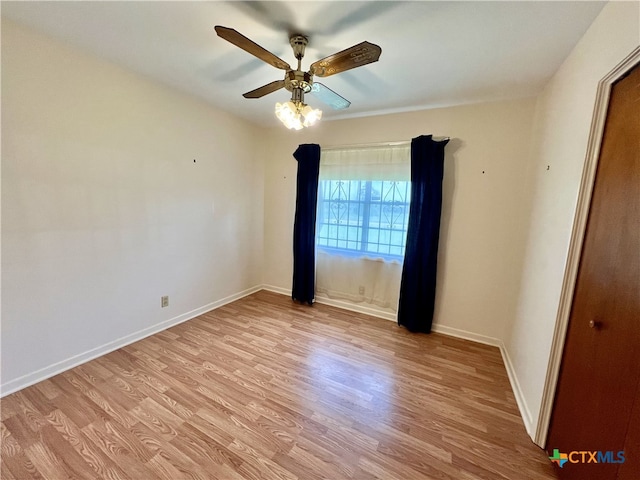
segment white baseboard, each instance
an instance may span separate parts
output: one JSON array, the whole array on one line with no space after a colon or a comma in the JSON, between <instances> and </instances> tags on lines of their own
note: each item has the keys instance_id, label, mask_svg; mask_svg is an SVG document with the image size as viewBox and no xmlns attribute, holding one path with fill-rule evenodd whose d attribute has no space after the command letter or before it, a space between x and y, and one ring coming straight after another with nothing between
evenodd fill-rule
<instances>
[{"instance_id":1,"label":"white baseboard","mask_svg":"<svg viewBox=\"0 0 640 480\"><path fill-rule=\"evenodd\" d=\"M357 304L352 303L345 301L336 300L325 297L316 297L316 302L322 304L332 306L346 310L364 314L391 321L396 321L396 314Z\"/></svg>"},{"instance_id":2,"label":"white baseboard","mask_svg":"<svg viewBox=\"0 0 640 480\"><path fill-rule=\"evenodd\" d=\"M492 346L500 347L502 343L499 339L456 328L438 324L432 324L432 330L433 332L454 337Z\"/></svg>"},{"instance_id":3,"label":"white baseboard","mask_svg":"<svg viewBox=\"0 0 640 480\"><path fill-rule=\"evenodd\" d=\"M288 289L271 285L263 284L261 288L264 290L284 295L291 297L292 291L291 289Z\"/></svg>"},{"instance_id":4,"label":"white baseboard","mask_svg":"<svg viewBox=\"0 0 640 480\"><path fill-rule=\"evenodd\" d=\"M351 302L331 299L327 297L317 296L316 295L315 300L316 303L332 306L346 310L364 314L387 320L396 321L396 316L394 314L371 307L364 306L357 304ZM289 296L291 296L291 289L287 289L270 285L264 285L261 287L265 290Z\"/></svg>"},{"instance_id":5,"label":"white baseboard","mask_svg":"<svg viewBox=\"0 0 640 480\"><path fill-rule=\"evenodd\" d=\"M499 346L511 386L526 430L531 439L535 442L535 430L532 415L530 410L528 407L524 394L520 386L514 367L504 343L501 340Z\"/></svg>"},{"instance_id":6,"label":"white baseboard","mask_svg":"<svg viewBox=\"0 0 640 480\"><path fill-rule=\"evenodd\" d=\"M0 398L15 392L104 355L171 327L187 321L205 313L261 290L262 286L255 286L193 310L109 342L105 344L38 370L2 384L0 388Z\"/></svg>"}]
</instances>

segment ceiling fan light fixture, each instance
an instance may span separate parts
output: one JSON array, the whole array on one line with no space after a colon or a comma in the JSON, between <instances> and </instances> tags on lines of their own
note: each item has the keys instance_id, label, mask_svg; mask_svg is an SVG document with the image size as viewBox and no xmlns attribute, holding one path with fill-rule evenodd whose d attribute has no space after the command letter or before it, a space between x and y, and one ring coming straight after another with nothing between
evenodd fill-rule
<instances>
[{"instance_id":1,"label":"ceiling fan light fixture","mask_svg":"<svg viewBox=\"0 0 640 480\"><path fill-rule=\"evenodd\" d=\"M276 117L289 129L300 130L300 129L314 125L322 116L322 111L318 109L314 109L308 105L301 102L296 103L292 101L290 101L283 103L276 103L275 108Z\"/></svg>"},{"instance_id":2,"label":"ceiling fan light fixture","mask_svg":"<svg viewBox=\"0 0 640 480\"><path fill-rule=\"evenodd\" d=\"M296 106L293 102L289 101L284 103L276 103L275 108L275 112L276 116L288 129L292 129L299 130L303 128L302 124L300 121L298 110Z\"/></svg>"},{"instance_id":3,"label":"ceiling fan light fixture","mask_svg":"<svg viewBox=\"0 0 640 480\"><path fill-rule=\"evenodd\" d=\"M304 118L303 125L304 127L308 127L314 125L317 121L321 119L322 115L322 111L318 109L314 109L308 105L304 105L301 114Z\"/></svg>"}]
</instances>

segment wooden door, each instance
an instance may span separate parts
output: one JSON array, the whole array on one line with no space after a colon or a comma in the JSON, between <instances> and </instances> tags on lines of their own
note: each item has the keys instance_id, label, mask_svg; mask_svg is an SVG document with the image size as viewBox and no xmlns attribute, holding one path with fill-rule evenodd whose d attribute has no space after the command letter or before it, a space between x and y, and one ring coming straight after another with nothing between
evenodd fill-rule
<instances>
[{"instance_id":1,"label":"wooden door","mask_svg":"<svg viewBox=\"0 0 640 480\"><path fill-rule=\"evenodd\" d=\"M625 463L608 463L606 453L603 462L594 464L590 454L574 454L564 466L556 469L562 479L598 480L640 478L640 399L637 395L640 391L640 66L636 66L628 75L617 82L612 89L580 263L546 448L551 456L556 448L560 453L581 452L613 452L611 460L620 460L617 452L624 451Z\"/></svg>"}]
</instances>

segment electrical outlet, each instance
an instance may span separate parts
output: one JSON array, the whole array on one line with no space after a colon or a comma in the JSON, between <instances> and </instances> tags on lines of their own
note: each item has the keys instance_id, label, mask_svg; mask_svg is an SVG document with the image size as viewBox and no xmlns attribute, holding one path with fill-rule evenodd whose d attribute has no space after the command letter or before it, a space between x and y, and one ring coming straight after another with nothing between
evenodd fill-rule
<instances>
[{"instance_id":1,"label":"electrical outlet","mask_svg":"<svg viewBox=\"0 0 640 480\"><path fill-rule=\"evenodd\" d=\"M363 286L359 286L359 293L360 295L364 295L365 291L365 287Z\"/></svg>"},{"instance_id":2,"label":"electrical outlet","mask_svg":"<svg viewBox=\"0 0 640 480\"><path fill-rule=\"evenodd\" d=\"M168 307L169 303L169 297L167 296L162 296L161 299L161 308Z\"/></svg>"}]
</instances>

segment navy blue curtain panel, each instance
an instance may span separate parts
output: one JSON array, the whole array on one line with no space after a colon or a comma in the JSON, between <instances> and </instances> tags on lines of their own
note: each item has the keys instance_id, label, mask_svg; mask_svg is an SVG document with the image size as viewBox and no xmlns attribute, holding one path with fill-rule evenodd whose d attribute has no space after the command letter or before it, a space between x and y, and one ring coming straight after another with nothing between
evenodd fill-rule
<instances>
[{"instance_id":1,"label":"navy blue curtain panel","mask_svg":"<svg viewBox=\"0 0 640 480\"><path fill-rule=\"evenodd\" d=\"M316 144L301 144L292 156L298 161L296 206L294 224L293 249L293 274L292 297L295 301L312 304L315 296L315 239L316 213L320 156L320 146Z\"/></svg>"},{"instance_id":2,"label":"navy blue curtain panel","mask_svg":"<svg viewBox=\"0 0 640 480\"><path fill-rule=\"evenodd\" d=\"M437 260L442 201L442 185L444 165L444 149L449 140L435 141L431 135L415 137L411 143L411 196L405 255L401 280L398 314L398 324L404 326L410 331L415 332L430 333L433 320L436 286Z\"/></svg>"}]
</instances>

